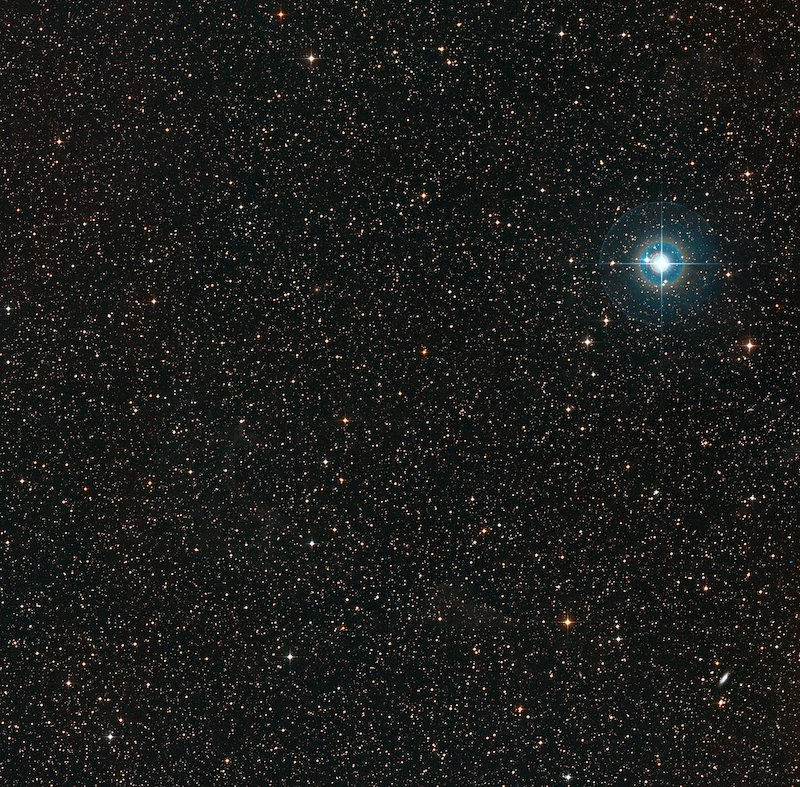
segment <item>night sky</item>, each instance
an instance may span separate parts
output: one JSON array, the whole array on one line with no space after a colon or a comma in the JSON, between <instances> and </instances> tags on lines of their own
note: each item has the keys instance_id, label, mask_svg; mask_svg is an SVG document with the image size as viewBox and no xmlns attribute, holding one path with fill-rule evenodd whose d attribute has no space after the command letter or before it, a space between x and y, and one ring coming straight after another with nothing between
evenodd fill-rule
<instances>
[{"instance_id":1,"label":"night sky","mask_svg":"<svg viewBox=\"0 0 800 787\"><path fill-rule=\"evenodd\" d=\"M483 3L22 2L0 8L0 233L1 243L0 602L0 782L12 786L536 787L550 785L800 785L800 592L797 256L800 129L800 21L793 1ZM683 318L653 325L610 293L597 270L604 238L626 211L656 201L684 205L707 220L718 243L719 282Z\"/></svg>"}]
</instances>

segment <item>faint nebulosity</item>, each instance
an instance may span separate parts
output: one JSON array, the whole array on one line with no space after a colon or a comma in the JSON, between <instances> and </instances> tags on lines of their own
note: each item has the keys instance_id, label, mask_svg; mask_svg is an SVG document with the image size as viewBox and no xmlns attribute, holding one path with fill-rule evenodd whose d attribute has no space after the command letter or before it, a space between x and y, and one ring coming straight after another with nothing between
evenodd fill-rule
<instances>
[{"instance_id":1,"label":"faint nebulosity","mask_svg":"<svg viewBox=\"0 0 800 787\"><path fill-rule=\"evenodd\" d=\"M17 787L274 785L307 786L771 785L800 783L800 576L798 572L798 172L800 23L794 3L747 0L712 3L605 0L584 3L288 2L98 3L30 0L2 4L0 180L2 417L0 552L2 784ZM594 271L606 233L628 210L655 201L683 204L714 228L720 283L690 315L661 327L617 306Z\"/></svg>"}]
</instances>

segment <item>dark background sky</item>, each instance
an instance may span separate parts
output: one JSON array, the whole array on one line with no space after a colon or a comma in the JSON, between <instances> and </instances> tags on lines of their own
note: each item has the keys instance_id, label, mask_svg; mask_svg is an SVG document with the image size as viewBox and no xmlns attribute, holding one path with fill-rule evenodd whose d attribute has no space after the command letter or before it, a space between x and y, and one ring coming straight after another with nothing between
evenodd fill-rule
<instances>
[{"instance_id":1,"label":"dark background sky","mask_svg":"<svg viewBox=\"0 0 800 787\"><path fill-rule=\"evenodd\" d=\"M8 635L0 654L1 779L7 785L482 785L764 785L800 783L798 606L797 211L800 103L797 6L788 2L466 3L286 3L220 2L159 4L7 1L0 11L0 235L2 242L0 616ZM718 234L725 282L694 316L664 329L637 323L612 304L592 270L607 230L630 207L664 197L701 212Z\"/></svg>"}]
</instances>

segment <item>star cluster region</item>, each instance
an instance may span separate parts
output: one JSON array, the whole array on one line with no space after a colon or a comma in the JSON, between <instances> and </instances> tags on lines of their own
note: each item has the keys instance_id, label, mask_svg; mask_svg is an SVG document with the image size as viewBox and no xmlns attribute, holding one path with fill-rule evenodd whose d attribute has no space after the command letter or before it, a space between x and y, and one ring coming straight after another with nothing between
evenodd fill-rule
<instances>
[{"instance_id":1,"label":"star cluster region","mask_svg":"<svg viewBox=\"0 0 800 787\"><path fill-rule=\"evenodd\" d=\"M7 785L606 785L789 784L800 779L798 735L797 352L798 20L793 5L779 2L523 4L293 3L92 3L3 3L0 231L3 240L0 597L3 625L0 779ZM618 310L589 270L611 225L632 206L662 199L692 206L718 233L723 285L695 315L665 328L638 322Z\"/></svg>"}]
</instances>

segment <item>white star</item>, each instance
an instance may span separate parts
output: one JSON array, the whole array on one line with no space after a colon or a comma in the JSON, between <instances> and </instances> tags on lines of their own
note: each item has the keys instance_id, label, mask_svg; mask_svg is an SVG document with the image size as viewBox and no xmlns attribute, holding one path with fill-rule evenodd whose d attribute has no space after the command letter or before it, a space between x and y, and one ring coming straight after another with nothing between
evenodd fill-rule
<instances>
[{"instance_id":1,"label":"white star","mask_svg":"<svg viewBox=\"0 0 800 787\"><path fill-rule=\"evenodd\" d=\"M650 259L650 265L657 273L664 273L671 265L670 258L661 251Z\"/></svg>"}]
</instances>

